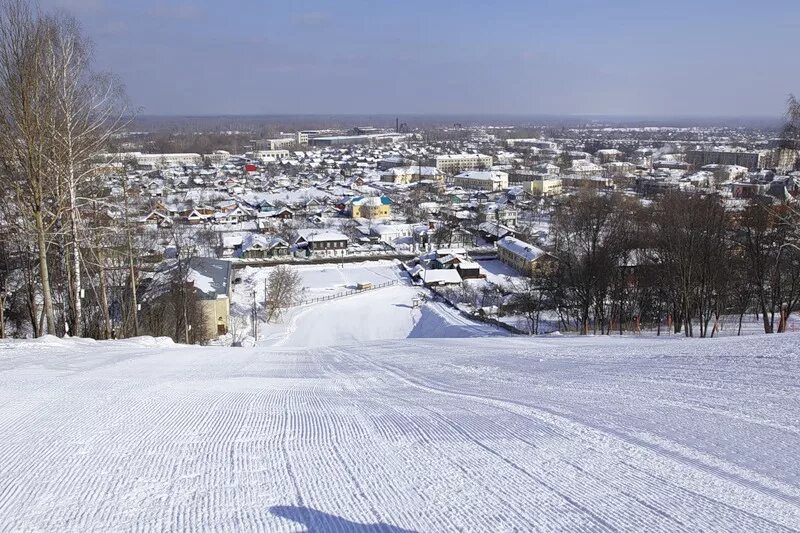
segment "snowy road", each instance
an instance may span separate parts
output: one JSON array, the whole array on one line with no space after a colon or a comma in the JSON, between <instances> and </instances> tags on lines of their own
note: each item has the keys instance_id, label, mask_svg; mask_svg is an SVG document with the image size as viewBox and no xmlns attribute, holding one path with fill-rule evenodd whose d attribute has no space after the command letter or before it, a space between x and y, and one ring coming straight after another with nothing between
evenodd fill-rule
<instances>
[{"instance_id":1,"label":"snowy road","mask_svg":"<svg viewBox=\"0 0 800 533\"><path fill-rule=\"evenodd\" d=\"M165 530L354 531L358 532L591 530L668 531L787 531L800 529L800 337L787 335L713 340L585 338L501 338L397 340L351 346L299 350L178 347L154 340L108 343L74 341L0 342L0 530L62 531Z\"/></svg>"}]
</instances>

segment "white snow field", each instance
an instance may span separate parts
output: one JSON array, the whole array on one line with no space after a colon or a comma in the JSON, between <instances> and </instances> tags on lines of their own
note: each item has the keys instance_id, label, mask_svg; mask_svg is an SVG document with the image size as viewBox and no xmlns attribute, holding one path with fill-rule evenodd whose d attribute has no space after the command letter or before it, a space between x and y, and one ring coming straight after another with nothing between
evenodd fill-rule
<instances>
[{"instance_id":1,"label":"white snow field","mask_svg":"<svg viewBox=\"0 0 800 533\"><path fill-rule=\"evenodd\" d=\"M159 339L100 342L74 340L0 341L0 531L278 531L347 532L464 531L788 531L800 528L800 335L713 339L588 337L420 339L384 340L356 345L299 349L181 347Z\"/></svg>"},{"instance_id":2,"label":"white snow field","mask_svg":"<svg viewBox=\"0 0 800 533\"><path fill-rule=\"evenodd\" d=\"M342 294L356 287L358 282L370 282L376 286L390 281L397 284L325 301L319 301L291 308L279 322L267 324L262 320L259 325L259 346L299 347L316 347L372 341L411 338L446 337L507 336L506 330L472 321L461 316L459 312L442 303L430 301L419 307L412 305L415 299L430 298L432 294L420 286L413 286L395 261L373 261L354 263L292 266L303 276L304 298L309 299ZM244 316L251 310L253 290L257 295L263 292L264 281L272 269L268 267L245 267L240 274L242 283L236 285L233 298L234 312Z\"/></svg>"}]
</instances>

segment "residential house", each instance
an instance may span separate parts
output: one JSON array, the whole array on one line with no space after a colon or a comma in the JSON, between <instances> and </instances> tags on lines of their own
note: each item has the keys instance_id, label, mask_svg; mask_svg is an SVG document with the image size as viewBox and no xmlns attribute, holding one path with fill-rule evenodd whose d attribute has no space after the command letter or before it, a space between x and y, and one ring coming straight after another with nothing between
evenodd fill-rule
<instances>
[{"instance_id":1,"label":"residential house","mask_svg":"<svg viewBox=\"0 0 800 533\"><path fill-rule=\"evenodd\" d=\"M245 236L242 240L239 256L244 259L258 259L282 257L288 256L290 252L289 244L284 240L279 237L268 237L264 235L256 233L252 233Z\"/></svg>"},{"instance_id":2,"label":"residential house","mask_svg":"<svg viewBox=\"0 0 800 533\"><path fill-rule=\"evenodd\" d=\"M195 338L202 342L224 335L228 332L230 316L231 284L232 269L230 261L203 257L195 257L189 260L189 273L188 280L193 286L200 310L201 323L198 327L198 331L193 332Z\"/></svg>"},{"instance_id":3,"label":"residential house","mask_svg":"<svg viewBox=\"0 0 800 533\"><path fill-rule=\"evenodd\" d=\"M507 236L515 236L515 231L511 228L500 223L487 221L482 223L478 226L478 230L485 241L490 242L495 242Z\"/></svg>"},{"instance_id":4,"label":"residential house","mask_svg":"<svg viewBox=\"0 0 800 533\"><path fill-rule=\"evenodd\" d=\"M336 231L312 229L302 229L298 230L299 236L295 242L295 246L300 250L304 250L307 256L334 257L342 257L346 254L349 240L347 236L341 233Z\"/></svg>"},{"instance_id":5,"label":"residential house","mask_svg":"<svg viewBox=\"0 0 800 533\"><path fill-rule=\"evenodd\" d=\"M514 237L505 237L496 242L498 257L499 259L524 275L531 275L538 270L541 266L549 261L549 255L539 248Z\"/></svg>"},{"instance_id":6,"label":"residential house","mask_svg":"<svg viewBox=\"0 0 800 533\"><path fill-rule=\"evenodd\" d=\"M140 220L141 223L149 226L160 227L170 227L173 225L173 221L170 217L163 213L154 210Z\"/></svg>"},{"instance_id":7,"label":"residential house","mask_svg":"<svg viewBox=\"0 0 800 533\"><path fill-rule=\"evenodd\" d=\"M371 196L369 197L354 197L349 201L350 214L352 218L375 219L383 219L391 217L391 210L392 200L386 196Z\"/></svg>"},{"instance_id":8,"label":"residential house","mask_svg":"<svg viewBox=\"0 0 800 533\"><path fill-rule=\"evenodd\" d=\"M424 269L419 273L419 277L425 286L459 285L463 281L457 269Z\"/></svg>"},{"instance_id":9,"label":"residential house","mask_svg":"<svg viewBox=\"0 0 800 533\"><path fill-rule=\"evenodd\" d=\"M375 236L381 241L390 244L396 241L404 238L408 238L412 236L413 228L413 224L378 224L370 227L370 233Z\"/></svg>"}]
</instances>

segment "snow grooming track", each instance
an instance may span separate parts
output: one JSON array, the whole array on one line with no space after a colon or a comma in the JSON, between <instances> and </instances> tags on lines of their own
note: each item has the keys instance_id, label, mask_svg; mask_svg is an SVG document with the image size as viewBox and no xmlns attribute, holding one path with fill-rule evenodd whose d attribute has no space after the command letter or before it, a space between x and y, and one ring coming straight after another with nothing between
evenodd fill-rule
<instances>
[{"instance_id":1,"label":"snow grooming track","mask_svg":"<svg viewBox=\"0 0 800 533\"><path fill-rule=\"evenodd\" d=\"M719 475L726 475L732 480L755 489L767 492L782 499L791 504L800 505L800 491L787 488L792 494L781 493L779 486L765 486L771 481L767 479L764 486L756 480L748 479L739 476L735 473L722 472L719 468L723 468L728 465L721 465L717 468L704 464L703 458L687 456L693 452L680 450L674 444L667 441L659 442L652 436L644 435L640 438L630 435L624 435L617 432L609 432L614 436L622 439L635 445L649 448L660 453L670 455L693 465L713 472ZM455 391L443 385L427 380L422 380L401 372L398 368L388 364L380 364L367 360L367 362L407 383L412 386L431 392L475 400L500 407L509 412L515 412L520 410L534 412L562 419L564 423L578 423L591 429L608 433L608 430L578 422L552 410L534 406L521 402L505 400L492 396L473 394ZM796 433L795 427L779 425L779 428L792 433ZM752 420L756 424L762 424L761 420ZM714 462L712 458L708 458L708 462Z\"/></svg>"},{"instance_id":2,"label":"snow grooming track","mask_svg":"<svg viewBox=\"0 0 800 533\"><path fill-rule=\"evenodd\" d=\"M425 391L454 397L460 400L473 400L500 407L509 412L535 413L537 419L549 419L553 424L565 427L578 426L581 435L585 435L586 431L599 432L605 440L620 440L619 446L611 446L609 452L618 454L634 451L639 455L644 455L642 463L663 463L666 469L675 469L674 461L694 471L681 473L677 478L688 478L714 489L720 478L734 482L735 486L727 487L718 500L703 495L702 498L726 511L742 515L754 527L761 528L766 524L779 530L788 527L762 516L764 503L751 504L753 497L748 493L752 491L777 499L769 506L779 513L786 514L791 531L800 521L800 508L797 488L769 480L763 485L759 475L747 471L748 478L741 475L733 468L718 461L712 465L713 461L705 461L658 446L637 438L596 427L587 426L546 409L537 409L528 404L508 401L490 396L465 393L417 379L401 372L393 365L376 363L367 356L352 352L356 356L387 374L391 374L411 386ZM634 495L621 490L622 494L629 496L638 503L672 522L674 526L682 523L651 504ZM678 491L689 492L700 498L700 493L693 493L681 485L674 485ZM585 476L593 477L584 469L567 461L569 465L579 470ZM664 483L670 481L646 473L652 478ZM640 467L629 465L631 469L643 471ZM788 513L784 512L784 504L788 504ZM719 527L711 522L706 527ZM611 480L599 480L606 484ZM621 484L619 488L624 490L625 484ZM516 438L525 441L517 435L512 435ZM485 448L484 444L475 442ZM487 448L490 453L496 452Z\"/></svg>"},{"instance_id":3,"label":"snow grooming track","mask_svg":"<svg viewBox=\"0 0 800 533\"><path fill-rule=\"evenodd\" d=\"M52 344L0 341L0 531L183 531L206 530L374 532L444 531L797 531L800 527L800 468L796 460L800 446L796 429L798 356L789 353L799 338L788 336L758 342L613 339L509 338L398 340L313 349L272 349L184 348L160 343L59 341ZM750 354L757 345L768 358L719 355L735 350ZM714 434L701 431L712 419L716 424Z\"/></svg>"}]
</instances>

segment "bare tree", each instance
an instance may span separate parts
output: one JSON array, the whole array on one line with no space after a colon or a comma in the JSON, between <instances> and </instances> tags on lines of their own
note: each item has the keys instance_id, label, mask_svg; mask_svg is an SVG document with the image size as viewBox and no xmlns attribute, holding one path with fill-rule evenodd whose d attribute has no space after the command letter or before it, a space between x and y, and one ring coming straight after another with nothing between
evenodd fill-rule
<instances>
[{"instance_id":1,"label":"bare tree","mask_svg":"<svg viewBox=\"0 0 800 533\"><path fill-rule=\"evenodd\" d=\"M42 21L47 29L46 49L44 55L44 81L52 106L50 140L51 167L57 175L68 237L70 261L67 270L70 288L72 335L81 336L81 301L81 230L79 198L80 190L92 173L91 162L113 135L119 132L128 121L128 110L121 85L110 75L95 74L91 70L91 44L83 34L77 20L65 15L43 17Z\"/></svg>"},{"instance_id":2,"label":"bare tree","mask_svg":"<svg viewBox=\"0 0 800 533\"><path fill-rule=\"evenodd\" d=\"M526 317L529 327L529 334L538 336L541 314L551 303L550 298L549 277L536 272L525 278L524 283L522 287L516 287L511 299L510 305L512 309Z\"/></svg>"},{"instance_id":3,"label":"bare tree","mask_svg":"<svg viewBox=\"0 0 800 533\"><path fill-rule=\"evenodd\" d=\"M280 265L271 270L267 281L266 298L266 322L270 322L274 320L279 320L285 310L296 302L300 294L302 287L302 278L299 272L286 265Z\"/></svg>"},{"instance_id":4,"label":"bare tree","mask_svg":"<svg viewBox=\"0 0 800 533\"><path fill-rule=\"evenodd\" d=\"M51 230L58 218L59 204L54 194L58 190L51 166L52 145L49 141L54 113L54 104L43 81L46 77L45 69L49 28L25 0L5 0L0 6L0 145L2 164L2 188L11 194L19 215L15 220L21 231L31 236L36 246L39 262L39 278L42 295L43 311L48 334L56 334L56 325L47 253Z\"/></svg>"},{"instance_id":5,"label":"bare tree","mask_svg":"<svg viewBox=\"0 0 800 533\"><path fill-rule=\"evenodd\" d=\"M85 273L81 265L80 191L91 172L90 161L126 123L128 114L120 85L111 76L97 75L91 72L91 47L75 20L65 15L43 15L24 0L0 0L0 161L2 169L0 185L13 199L16 216L12 219L22 234L34 241L37 254L43 318L49 335L58 332L55 309L56 299L60 302L59 311L65 318L68 299L70 328L72 335L80 335L82 328L82 280ZM54 293L52 285L63 283L67 290Z\"/></svg>"},{"instance_id":6,"label":"bare tree","mask_svg":"<svg viewBox=\"0 0 800 533\"><path fill-rule=\"evenodd\" d=\"M562 306L574 309L580 332L588 334L592 322L594 332L600 327L600 333L605 333L607 314L606 304L620 247L620 228L626 225L620 197L603 195L589 190L585 190L567 200L556 209L553 220L554 251L559 260L558 274Z\"/></svg>"}]
</instances>

